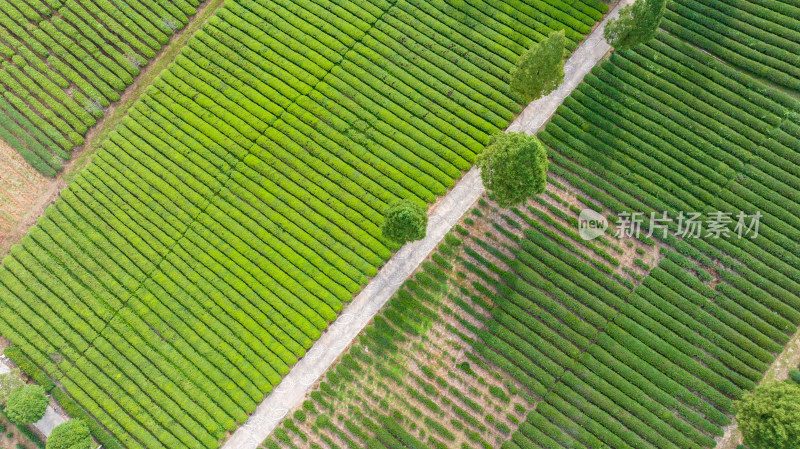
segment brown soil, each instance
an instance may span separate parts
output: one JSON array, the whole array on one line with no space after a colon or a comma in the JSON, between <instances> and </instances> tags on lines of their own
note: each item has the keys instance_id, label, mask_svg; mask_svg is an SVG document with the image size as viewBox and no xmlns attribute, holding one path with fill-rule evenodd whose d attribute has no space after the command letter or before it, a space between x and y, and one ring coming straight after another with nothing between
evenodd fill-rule
<instances>
[{"instance_id":1,"label":"brown soil","mask_svg":"<svg viewBox=\"0 0 800 449\"><path fill-rule=\"evenodd\" d=\"M29 227L33 225L48 205L53 202L62 188L66 186L61 176L54 179L48 178L40 174L25 162L16 150L0 140L0 171L3 177L0 186L0 257L4 257L12 245L19 242L26 233Z\"/></svg>"},{"instance_id":2,"label":"brown soil","mask_svg":"<svg viewBox=\"0 0 800 449\"><path fill-rule=\"evenodd\" d=\"M5 337L0 336L0 354L2 354L5 349L11 346L12 346L12 342L8 339Z\"/></svg>"},{"instance_id":3,"label":"brown soil","mask_svg":"<svg viewBox=\"0 0 800 449\"><path fill-rule=\"evenodd\" d=\"M35 449L36 445L25 436L21 434L16 426L4 418L0 418L0 438L0 449L18 449L22 448L31 449Z\"/></svg>"},{"instance_id":4,"label":"brown soil","mask_svg":"<svg viewBox=\"0 0 800 449\"><path fill-rule=\"evenodd\" d=\"M355 381L347 382L333 404L335 411L327 414L335 423L340 415L351 417L351 407L356 407L362 411L373 410L382 415L392 409L400 411L405 418L404 428L416 436L421 428L426 430L424 441L429 433L441 441L442 437L431 431L424 422L426 417L439 423L453 433L455 439L447 442L448 447L475 446L464 433L453 426L452 421L462 421L452 406L461 407L484 426L486 430L479 430L483 439L497 447L509 436L493 424L486 421L485 415L490 413L496 422L513 432L518 427L508 416L523 421L524 415L515 410L514 404L519 404L526 412L536 406L520 395L510 393L510 403L506 403L492 395L489 390L489 385L503 386L503 381L496 378L496 373L488 371L472 362L466 355L467 351L487 363L484 359L470 350L471 346L450 330L454 328L459 332L471 338L475 337L469 329L451 313L455 312L462 319L474 326L482 326L481 322L463 312L446 293L441 293L442 304L438 309L441 321L433 322L423 335L415 336L408 334L409 340L401 344L399 350L382 363L384 367L393 367L410 373L402 386L387 378L370 367L357 375ZM327 448L319 435L324 435L340 447L348 447L346 442L336 433L323 427L317 434L311 428L315 420L310 416L304 424L294 421L309 441L304 441L295 433L286 429L293 444L297 447L309 447L313 442ZM422 391L414 376L435 387L437 394L433 396L424 395L441 410L436 413L406 391L406 387ZM503 263L494 256L485 252L470 239L464 238L464 244L481 253L494 263ZM485 410L480 413L464 404L457 394L462 394ZM361 440L340 423L334 427L356 442ZM423 365L430 367L438 378L438 383L427 377L419 367ZM481 281L468 275L468 279L460 280L455 276L450 278L454 283L466 286L473 280ZM512 377L505 381L520 391L527 390ZM477 207L485 214L490 214L493 204ZM487 228L478 231L470 225L473 235L496 230ZM468 298L460 298L478 310L482 310ZM466 362L473 375L459 367ZM360 346L368 353L372 352L369 347ZM485 219L476 219L476 224L483 223ZM478 430L466 424L471 431ZM451 285L451 291L455 291L455 285ZM295 409L286 416L292 416Z\"/></svg>"},{"instance_id":5,"label":"brown soil","mask_svg":"<svg viewBox=\"0 0 800 449\"><path fill-rule=\"evenodd\" d=\"M614 272L639 284L629 273L627 269L644 277L648 271L633 263L638 258L652 268L658 265L662 257L660 253L661 245L646 245L641 240L634 237L623 236L619 238L614 234L614 223L609 223L609 227L602 236L612 245L610 246L601 242L599 238L587 243L587 246L579 255L609 264L605 260L589 248L589 244L600 248L615 258L620 264L614 268ZM547 190L557 196L560 200L565 201L567 205L562 204L550 196L542 195L547 203L557 208L570 217L577 219L578 215L569 208L572 207L581 210L589 208L578 197L588 198L588 196L569 184L566 180L555 175L550 175L566 189L563 189L552 184L548 184ZM578 229L542 206L536 202L535 207L545 212L549 216L570 230L577 233ZM600 212L605 218L614 214L608 209L604 209ZM563 233L554 229L550 224L544 225L565 237ZM600 203L593 202L597 207ZM647 234L642 232L642 236Z\"/></svg>"},{"instance_id":6,"label":"brown soil","mask_svg":"<svg viewBox=\"0 0 800 449\"><path fill-rule=\"evenodd\" d=\"M792 369L796 369L800 363L800 329L789 342L788 342L783 351L767 371L762 382L775 381L782 381L789 378L789 373Z\"/></svg>"}]
</instances>

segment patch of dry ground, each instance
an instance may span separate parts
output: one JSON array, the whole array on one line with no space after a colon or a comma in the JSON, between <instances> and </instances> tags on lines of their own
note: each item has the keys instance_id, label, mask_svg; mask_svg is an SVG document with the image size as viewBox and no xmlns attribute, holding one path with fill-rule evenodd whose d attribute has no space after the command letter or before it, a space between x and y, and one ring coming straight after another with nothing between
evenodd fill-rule
<instances>
[{"instance_id":1,"label":"patch of dry ground","mask_svg":"<svg viewBox=\"0 0 800 449\"><path fill-rule=\"evenodd\" d=\"M35 449L36 445L25 436L21 434L18 428L13 424L9 422L6 418L0 417L0 449Z\"/></svg>"},{"instance_id":2,"label":"patch of dry ground","mask_svg":"<svg viewBox=\"0 0 800 449\"><path fill-rule=\"evenodd\" d=\"M55 188L55 180L43 176L26 162L15 149L11 148L6 142L0 140L0 256L4 256L12 244L21 238L19 230L21 223L33 223L38 216L43 212L44 207L37 204L43 198L52 195L48 190Z\"/></svg>"}]
</instances>

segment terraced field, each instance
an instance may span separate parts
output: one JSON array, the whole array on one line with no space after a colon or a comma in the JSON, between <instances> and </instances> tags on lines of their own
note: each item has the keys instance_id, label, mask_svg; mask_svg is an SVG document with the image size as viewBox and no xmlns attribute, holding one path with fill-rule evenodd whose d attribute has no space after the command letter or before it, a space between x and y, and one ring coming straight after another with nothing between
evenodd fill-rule
<instances>
[{"instance_id":1,"label":"terraced field","mask_svg":"<svg viewBox=\"0 0 800 449\"><path fill-rule=\"evenodd\" d=\"M383 210L395 198L409 198L422 204L434 202L468 169L490 134L505 128L520 107L507 89L506 75L520 53L554 29L566 27L572 50L608 8L597 1L566 2L537 0L497 2L383 1L362 2L266 1L228 1L191 40L172 65L153 84L95 156L0 267L0 326L15 346L7 352L18 365L48 389L72 416L88 419L94 434L106 448L219 447L219 441L245 419L395 249L378 232Z\"/></svg>"},{"instance_id":2,"label":"terraced field","mask_svg":"<svg viewBox=\"0 0 800 449\"><path fill-rule=\"evenodd\" d=\"M790 83L792 69L766 56L790 50L798 31L780 26L794 21L795 8L787 2L755 1L674 2L656 39L629 52L616 53L592 71L538 136L551 148L551 177L547 195L521 209L498 210L487 197L394 299L309 397L264 444L268 448L443 447L524 449L531 448L713 448L731 420L733 401L755 386L800 324L800 261L797 247L800 176L800 101ZM587 243L578 234L578 214L588 207L616 221L623 213L678 217L680 212L727 213L719 232L702 231L699 238L678 235L678 220L669 223L667 237L657 229L651 238L617 240L608 236ZM738 237L738 213L762 213L758 234ZM772 29L785 33L787 40L757 38Z\"/></svg>"}]
</instances>

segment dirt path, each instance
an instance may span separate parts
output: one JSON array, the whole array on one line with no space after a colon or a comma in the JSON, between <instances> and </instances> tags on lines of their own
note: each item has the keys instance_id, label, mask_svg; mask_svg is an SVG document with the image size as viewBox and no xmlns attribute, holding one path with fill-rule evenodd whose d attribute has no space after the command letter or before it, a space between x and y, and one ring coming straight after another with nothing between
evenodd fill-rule
<instances>
[{"instance_id":1,"label":"dirt path","mask_svg":"<svg viewBox=\"0 0 800 449\"><path fill-rule=\"evenodd\" d=\"M19 154L4 141L0 140L0 259L8 254L11 247L22 239L29 229L44 212L58 197L61 191L78 172L89 163L93 155L108 135L121 121L127 114L128 109L136 102L153 81L174 59L192 35L209 19L224 0L208 0L199 7L195 15L184 28L171 37L170 42L142 70L140 74L122 95L120 99L104 111L103 118L88 131L83 145L72 152L72 159L66 163L62 172L55 178L45 177L32 168Z\"/></svg>"},{"instance_id":2,"label":"dirt path","mask_svg":"<svg viewBox=\"0 0 800 449\"><path fill-rule=\"evenodd\" d=\"M430 215L426 238L405 246L398 251L342 313L275 389L259 406L246 423L239 428L224 445L222 449L255 449L262 443L287 413L301 401L317 381L346 349L407 278L434 249L461 217L477 200L484 191L478 171L472 168L449 192Z\"/></svg>"},{"instance_id":3,"label":"dirt path","mask_svg":"<svg viewBox=\"0 0 800 449\"><path fill-rule=\"evenodd\" d=\"M12 245L20 240L29 226L33 224L49 202L47 198L52 197L60 191L58 179L47 178L31 167L16 150L12 148L4 141L0 140L0 258L4 257Z\"/></svg>"},{"instance_id":4,"label":"dirt path","mask_svg":"<svg viewBox=\"0 0 800 449\"><path fill-rule=\"evenodd\" d=\"M596 64L608 54L612 49L603 36L605 25L610 18L618 16L619 10L623 7L633 3L633 0L621 0L599 25L595 28L585 41L579 46L564 66L565 80L553 93L529 104L507 129L508 132L525 132L531 134L538 132L549 120L555 111L580 83Z\"/></svg>"}]
</instances>

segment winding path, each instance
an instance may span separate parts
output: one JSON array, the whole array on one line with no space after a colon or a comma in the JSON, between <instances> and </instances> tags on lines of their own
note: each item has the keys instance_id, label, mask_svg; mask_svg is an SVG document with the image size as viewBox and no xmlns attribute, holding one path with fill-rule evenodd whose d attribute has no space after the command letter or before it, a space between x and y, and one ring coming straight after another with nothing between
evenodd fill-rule
<instances>
[{"instance_id":1,"label":"winding path","mask_svg":"<svg viewBox=\"0 0 800 449\"><path fill-rule=\"evenodd\" d=\"M438 245L445 235L472 206L484 191L478 170L473 167L442 199L430 215L426 238L407 245L397 252L351 303L274 390L258 407L248 420L234 432L221 449L255 449L269 436L286 414L300 403L313 386L345 350L403 283ZM590 71L611 49L603 37L604 27L609 18L617 15L620 8L633 2L633 0L622 0L579 47L565 64L565 80L555 92L528 105L506 131L534 134L542 128L562 103Z\"/></svg>"}]
</instances>

